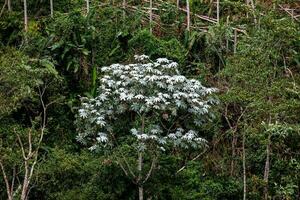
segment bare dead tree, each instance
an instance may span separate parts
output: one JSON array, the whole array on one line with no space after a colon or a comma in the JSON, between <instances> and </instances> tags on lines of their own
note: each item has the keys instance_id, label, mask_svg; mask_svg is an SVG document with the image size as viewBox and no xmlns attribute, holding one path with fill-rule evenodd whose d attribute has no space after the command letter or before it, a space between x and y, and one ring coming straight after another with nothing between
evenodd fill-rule
<instances>
[{"instance_id":1,"label":"bare dead tree","mask_svg":"<svg viewBox=\"0 0 300 200\"><path fill-rule=\"evenodd\" d=\"M19 187L15 187L15 180L17 175L14 167L11 184L4 166L5 162L0 156L0 165L7 192L8 200L13 200L15 195L21 190L21 194L20 199L23 200L28 200L29 190L30 192L30 187L36 166L38 162L39 154L46 128L47 112L48 107L60 99L53 100L46 104L44 100L44 96L47 86L46 84L44 87L38 87L38 94L42 109L40 113L40 118L41 120L39 129L38 134L36 138L32 135L33 129L34 128L30 128L27 132L25 143L24 141L16 130L14 130L15 134L17 137L17 141L19 148L20 146L22 161L23 165L21 167L24 172L23 176L23 181L19 183Z\"/></svg>"},{"instance_id":2,"label":"bare dead tree","mask_svg":"<svg viewBox=\"0 0 300 200\"><path fill-rule=\"evenodd\" d=\"M236 151L237 139L238 139L237 134L238 128L241 120L247 109L247 106L245 109L239 108L242 110L240 114L235 122L231 122L228 115L228 105L225 105L224 117L232 133L232 141L231 145L232 155L231 166L230 175L233 176L234 174L235 162L234 160L236 155Z\"/></svg>"}]
</instances>

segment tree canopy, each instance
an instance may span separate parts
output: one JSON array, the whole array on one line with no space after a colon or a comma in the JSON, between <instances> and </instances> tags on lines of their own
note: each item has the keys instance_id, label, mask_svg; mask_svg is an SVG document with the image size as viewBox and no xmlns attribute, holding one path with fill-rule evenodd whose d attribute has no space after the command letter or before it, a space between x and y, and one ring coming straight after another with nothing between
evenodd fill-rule
<instances>
[{"instance_id":1,"label":"tree canopy","mask_svg":"<svg viewBox=\"0 0 300 200\"><path fill-rule=\"evenodd\" d=\"M49 200L124 199L153 199L253 200L297 200L300 196L300 25L300 3L296 0L211 0L106 0L102 1L86 0L21 0L0 0L0 199L16 200L45 199Z\"/></svg>"}]
</instances>

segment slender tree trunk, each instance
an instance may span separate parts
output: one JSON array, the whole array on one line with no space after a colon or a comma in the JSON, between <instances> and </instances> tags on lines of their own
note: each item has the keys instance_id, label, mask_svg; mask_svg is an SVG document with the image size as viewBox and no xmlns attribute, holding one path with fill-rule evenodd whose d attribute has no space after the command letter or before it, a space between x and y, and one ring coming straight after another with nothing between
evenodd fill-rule
<instances>
[{"instance_id":1,"label":"slender tree trunk","mask_svg":"<svg viewBox=\"0 0 300 200\"><path fill-rule=\"evenodd\" d=\"M53 15L54 12L53 9L53 0L50 0L50 9L51 17L53 18L54 13Z\"/></svg>"},{"instance_id":2,"label":"slender tree trunk","mask_svg":"<svg viewBox=\"0 0 300 200\"><path fill-rule=\"evenodd\" d=\"M253 10L254 22L256 24L257 24L257 20L255 12L255 5L253 0L249 0L250 3Z\"/></svg>"},{"instance_id":3,"label":"slender tree trunk","mask_svg":"<svg viewBox=\"0 0 300 200\"><path fill-rule=\"evenodd\" d=\"M2 161L0 161L0 165L2 172L2 173L6 187L7 196L8 200L13 200L12 192L10 191L14 190L10 187L9 181L4 168Z\"/></svg>"},{"instance_id":4,"label":"slender tree trunk","mask_svg":"<svg viewBox=\"0 0 300 200\"><path fill-rule=\"evenodd\" d=\"M11 0L7 0L8 11L11 12L12 11Z\"/></svg>"},{"instance_id":5,"label":"slender tree trunk","mask_svg":"<svg viewBox=\"0 0 300 200\"><path fill-rule=\"evenodd\" d=\"M187 16L187 31L190 31L190 7L189 0L186 0L186 4Z\"/></svg>"},{"instance_id":6,"label":"slender tree trunk","mask_svg":"<svg viewBox=\"0 0 300 200\"><path fill-rule=\"evenodd\" d=\"M143 161L143 157L142 152L139 152L138 157L138 170L139 176L138 174L139 183L140 181L138 188L139 186L138 190L139 188L139 200L143 200L143 192L142 177L142 171Z\"/></svg>"},{"instance_id":7,"label":"slender tree trunk","mask_svg":"<svg viewBox=\"0 0 300 200\"><path fill-rule=\"evenodd\" d=\"M139 150L138 157L138 168L137 166L138 174L138 184L139 196L139 200L143 200L144 196L143 191L143 185L142 176L143 160L143 153L140 151ZM141 128L141 132L144 133L145 127L145 116L143 115L141 119L142 121Z\"/></svg>"},{"instance_id":8,"label":"slender tree trunk","mask_svg":"<svg viewBox=\"0 0 300 200\"><path fill-rule=\"evenodd\" d=\"M23 0L24 2L24 27L26 33L28 30L28 23L27 8L27 0Z\"/></svg>"},{"instance_id":9,"label":"slender tree trunk","mask_svg":"<svg viewBox=\"0 0 300 200\"><path fill-rule=\"evenodd\" d=\"M266 149L266 159L264 173L264 180L265 184L264 189L264 199L267 200L268 198L268 183L269 179L270 163L270 154L271 148L270 150L271 142L271 136L268 136L268 141Z\"/></svg>"},{"instance_id":10,"label":"slender tree trunk","mask_svg":"<svg viewBox=\"0 0 300 200\"><path fill-rule=\"evenodd\" d=\"M220 0L217 0L216 5L217 3L217 21L219 24L220 16Z\"/></svg>"},{"instance_id":11,"label":"slender tree trunk","mask_svg":"<svg viewBox=\"0 0 300 200\"><path fill-rule=\"evenodd\" d=\"M139 200L143 200L143 186L139 186Z\"/></svg>"},{"instance_id":12,"label":"slender tree trunk","mask_svg":"<svg viewBox=\"0 0 300 200\"><path fill-rule=\"evenodd\" d=\"M86 12L88 15L90 8L89 0L86 0Z\"/></svg>"},{"instance_id":13,"label":"slender tree trunk","mask_svg":"<svg viewBox=\"0 0 300 200\"><path fill-rule=\"evenodd\" d=\"M21 189L21 195L19 198L22 200L27 200L28 198L30 182L31 182L35 167L37 163L38 159L38 153L41 146L41 143L43 139L44 133L46 127L47 111L48 106L55 102L55 100L45 105L44 102L43 97L46 87L42 90L38 87L40 101L43 108L42 117L41 134L39 137L38 143L35 145L37 146L35 150L33 150L32 139L31 128L28 132L28 149L25 149L22 141L19 135L15 131L15 135L17 135L18 140L22 155L23 159L23 163L24 163L22 167L25 171L23 181L16 189L14 189L15 181L17 175L16 172L16 168L14 165L11 185L4 168L3 162L0 158L0 166L5 183L6 187L7 195L8 200L14 200L16 193L17 195ZM25 13L27 13L26 0L24 2L24 7Z\"/></svg>"},{"instance_id":14,"label":"slender tree trunk","mask_svg":"<svg viewBox=\"0 0 300 200\"><path fill-rule=\"evenodd\" d=\"M246 200L247 189L246 180L246 158L245 143L245 131L243 131L243 139L242 143L243 157L243 200Z\"/></svg>"},{"instance_id":15,"label":"slender tree trunk","mask_svg":"<svg viewBox=\"0 0 300 200\"><path fill-rule=\"evenodd\" d=\"M246 5L249 6L249 0L246 0ZM249 13L247 11L246 13L246 17L248 18L249 17Z\"/></svg>"},{"instance_id":16,"label":"slender tree trunk","mask_svg":"<svg viewBox=\"0 0 300 200\"><path fill-rule=\"evenodd\" d=\"M229 40L227 36L226 39L226 52L229 52ZM227 28L229 24L229 16L227 16L226 23Z\"/></svg>"},{"instance_id":17,"label":"slender tree trunk","mask_svg":"<svg viewBox=\"0 0 300 200\"><path fill-rule=\"evenodd\" d=\"M23 184L21 195L21 200L26 200L27 198L29 183L29 168L28 164L29 165L27 160L24 161L25 172Z\"/></svg>"},{"instance_id":18,"label":"slender tree trunk","mask_svg":"<svg viewBox=\"0 0 300 200\"><path fill-rule=\"evenodd\" d=\"M178 0L176 1L177 9L180 7L180 0Z\"/></svg>"},{"instance_id":19,"label":"slender tree trunk","mask_svg":"<svg viewBox=\"0 0 300 200\"><path fill-rule=\"evenodd\" d=\"M123 0L122 6L123 8L123 18L125 21L126 15L126 0Z\"/></svg>"},{"instance_id":20,"label":"slender tree trunk","mask_svg":"<svg viewBox=\"0 0 300 200\"><path fill-rule=\"evenodd\" d=\"M150 25L150 33L152 33L152 29L153 17L153 0L150 0L150 7L149 11Z\"/></svg>"},{"instance_id":21,"label":"slender tree trunk","mask_svg":"<svg viewBox=\"0 0 300 200\"><path fill-rule=\"evenodd\" d=\"M233 132L232 147L232 155L231 166L230 175L233 176L234 174L235 162L236 152L235 148L236 150L237 139L236 132Z\"/></svg>"},{"instance_id":22,"label":"slender tree trunk","mask_svg":"<svg viewBox=\"0 0 300 200\"><path fill-rule=\"evenodd\" d=\"M237 51L237 31L238 30L234 29L234 55Z\"/></svg>"}]
</instances>

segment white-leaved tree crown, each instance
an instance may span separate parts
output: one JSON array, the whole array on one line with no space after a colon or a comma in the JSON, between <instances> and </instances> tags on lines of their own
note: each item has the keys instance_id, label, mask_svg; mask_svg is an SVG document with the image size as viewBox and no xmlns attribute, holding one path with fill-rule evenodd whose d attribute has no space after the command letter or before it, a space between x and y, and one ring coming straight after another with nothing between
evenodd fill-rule
<instances>
[{"instance_id":1,"label":"white-leaved tree crown","mask_svg":"<svg viewBox=\"0 0 300 200\"><path fill-rule=\"evenodd\" d=\"M200 125L204 122L205 116L209 115L211 106L217 102L211 95L218 89L205 87L197 80L188 78L180 74L178 70L178 64L165 58L159 58L152 62L147 55L134 56L138 63L124 65L120 64L113 64L109 66L101 68L103 75L100 79L100 85L98 89L98 95L94 98L82 98L81 106L78 112L77 120L79 133L77 139L81 142L87 144L92 141L91 150L101 147L111 146L113 142L113 127L119 116L123 113L128 112L132 112L144 119L148 117L147 122L154 116L156 123L159 118L167 121L180 118L179 114L183 111L187 114L185 118L192 122L188 124ZM134 137L139 145L139 150L143 150L147 148L147 143L160 149L164 150L164 146L171 144L178 147L186 148L191 147L196 148L206 146L206 140L198 136L196 131L185 127L181 127L180 124L173 123L171 127L166 128L162 123L153 124L153 122L139 127L132 127L130 135Z\"/></svg>"}]
</instances>

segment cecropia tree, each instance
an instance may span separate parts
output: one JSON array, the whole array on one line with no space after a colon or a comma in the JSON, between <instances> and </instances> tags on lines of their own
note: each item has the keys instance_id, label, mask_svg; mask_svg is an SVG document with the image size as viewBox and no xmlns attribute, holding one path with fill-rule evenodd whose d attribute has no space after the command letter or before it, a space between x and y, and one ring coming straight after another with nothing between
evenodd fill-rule
<instances>
[{"instance_id":1,"label":"cecropia tree","mask_svg":"<svg viewBox=\"0 0 300 200\"><path fill-rule=\"evenodd\" d=\"M127 136L130 140L137 154L137 160L135 168L125 157L123 153L119 153L115 160L125 173L139 187L139 199L143 200L143 186L149 178L156 166L160 152L168 152L167 148L204 148L206 145L206 140L198 136L196 129L212 115L210 111L211 106L215 104L216 100L209 96L217 89L205 87L198 81L194 79L189 79L179 73L178 68L178 64L165 58L160 58L155 61L151 61L147 55L134 56L138 63L125 65L117 64L101 68L103 75L100 79L100 85L98 89L98 96L94 98L83 97L81 105L78 111L77 122L79 134L77 140L86 145L90 145L90 150L94 150L106 148L112 150L118 146L122 141L118 139L118 134L116 134L116 124L123 120L126 114L130 113L131 121L123 130L128 130ZM146 156L151 157L148 167L145 168Z\"/></svg>"}]
</instances>

